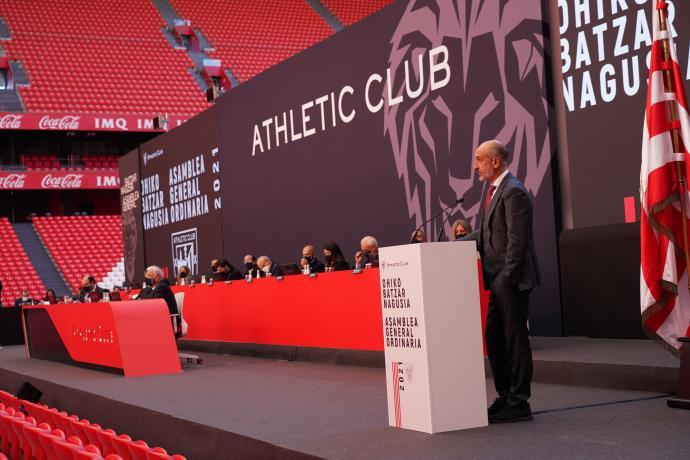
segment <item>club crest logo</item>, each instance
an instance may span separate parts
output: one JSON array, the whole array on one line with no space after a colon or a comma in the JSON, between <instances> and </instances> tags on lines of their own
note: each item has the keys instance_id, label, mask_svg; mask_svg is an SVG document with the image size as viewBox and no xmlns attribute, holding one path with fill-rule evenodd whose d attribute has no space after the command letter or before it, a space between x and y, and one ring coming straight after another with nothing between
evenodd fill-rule
<instances>
[{"instance_id":1,"label":"club crest logo","mask_svg":"<svg viewBox=\"0 0 690 460\"><path fill-rule=\"evenodd\" d=\"M196 228L176 232L171 234L172 258L173 274L176 278L181 267L185 266L189 267L190 275L194 275L198 273L198 233Z\"/></svg>"}]
</instances>

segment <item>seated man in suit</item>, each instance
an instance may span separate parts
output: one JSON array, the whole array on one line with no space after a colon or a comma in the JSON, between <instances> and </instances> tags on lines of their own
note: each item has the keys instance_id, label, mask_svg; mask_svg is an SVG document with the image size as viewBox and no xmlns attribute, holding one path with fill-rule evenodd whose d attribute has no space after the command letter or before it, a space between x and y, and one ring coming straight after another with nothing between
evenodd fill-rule
<instances>
[{"instance_id":1,"label":"seated man in suit","mask_svg":"<svg viewBox=\"0 0 690 460\"><path fill-rule=\"evenodd\" d=\"M176 300L174 294L170 288L168 282L164 278L162 269L157 266L149 266L145 273L145 280L147 287L140 292L138 299L146 299L161 298L166 302L170 315L178 313Z\"/></svg>"},{"instance_id":2,"label":"seated man in suit","mask_svg":"<svg viewBox=\"0 0 690 460\"><path fill-rule=\"evenodd\" d=\"M77 300L80 302L86 302L87 297L92 293L96 293L98 300L102 298L104 292L109 292L108 290L100 287L96 284L95 278L91 275L85 275L81 282L81 287L77 296L75 300Z\"/></svg>"},{"instance_id":3,"label":"seated man in suit","mask_svg":"<svg viewBox=\"0 0 690 460\"><path fill-rule=\"evenodd\" d=\"M22 289L22 297L16 299L14 305L15 308L19 308L23 305L33 305L37 303L36 299L31 298L30 293L28 289Z\"/></svg>"},{"instance_id":4,"label":"seated man in suit","mask_svg":"<svg viewBox=\"0 0 690 460\"><path fill-rule=\"evenodd\" d=\"M235 280L240 280L244 278L241 272L240 272L226 259L222 259L219 263L219 271L214 274L214 280L220 281Z\"/></svg>"},{"instance_id":5,"label":"seated man in suit","mask_svg":"<svg viewBox=\"0 0 690 460\"><path fill-rule=\"evenodd\" d=\"M260 277L266 277L269 273L273 276L283 276L283 273L279 265L273 263L271 259L268 256L264 255L258 258L257 263L258 272Z\"/></svg>"},{"instance_id":6,"label":"seated man in suit","mask_svg":"<svg viewBox=\"0 0 690 460\"><path fill-rule=\"evenodd\" d=\"M302 267L303 271L308 264L309 267L309 273L319 273L325 271L325 265L314 257L315 251L315 245L309 244L303 248L302 253L302 257L300 260L300 266Z\"/></svg>"},{"instance_id":7,"label":"seated man in suit","mask_svg":"<svg viewBox=\"0 0 690 460\"><path fill-rule=\"evenodd\" d=\"M246 254L243 261L246 268L245 277L249 275L253 278L259 277L257 263L255 256L251 254Z\"/></svg>"},{"instance_id":8,"label":"seated man in suit","mask_svg":"<svg viewBox=\"0 0 690 460\"><path fill-rule=\"evenodd\" d=\"M372 236L366 236L361 239L360 243L361 251L358 251L355 255L355 268L363 269L370 264L371 267L379 267L378 247L379 247L377 240Z\"/></svg>"}]
</instances>

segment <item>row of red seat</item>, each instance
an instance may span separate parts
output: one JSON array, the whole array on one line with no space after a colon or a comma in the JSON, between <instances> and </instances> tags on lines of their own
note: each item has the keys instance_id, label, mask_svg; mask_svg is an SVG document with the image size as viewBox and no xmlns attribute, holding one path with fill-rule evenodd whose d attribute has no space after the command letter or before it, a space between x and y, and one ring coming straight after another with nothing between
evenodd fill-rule
<instances>
[{"instance_id":1,"label":"row of red seat","mask_svg":"<svg viewBox=\"0 0 690 460\"><path fill-rule=\"evenodd\" d=\"M135 0L121 0L117 2L85 2L81 0L33 0L29 2L17 0L0 1L0 16L5 19L12 33L11 39L3 42L9 58L21 61L29 78L30 86L18 88L28 110L75 113L96 113L151 114L162 113L193 115L208 107L205 96L187 70L195 65L184 51L171 48L161 31L165 22L152 3ZM108 84L117 84L117 90L110 89Z\"/></svg>"},{"instance_id":2,"label":"row of red seat","mask_svg":"<svg viewBox=\"0 0 690 460\"><path fill-rule=\"evenodd\" d=\"M181 455L170 455L161 447L150 448L144 440L133 441L129 435L116 433L113 429L103 429L100 425L45 405L32 403L0 390L0 452L10 453L12 459L23 459L49 460L53 459L62 460L92 459L121 460L129 459L138 460L158 460L162 459L185 460Z\"/></svg>"},{"instance_id":3,"label":"row of red seat","mask_svg":"<svg viewBox=\"0 0 690 460\"><path fill-rule=\"evenodd\" d=\"M123 258L122 239L122 225L120 216L114 216L77 216L37 217L33 219L34 226L70 286L75 292L79 289L81 281L85 274L92 274L99 283Z\"/></svg>"},{"instance_id":4,"label":"row of red seat","mask_svg":"<svg viewBox=\"0 0 690 460\"><path fill-rule=\"evenodd\" d=\"M3 284L2 295L0 303L6 306L12 306L16 298L21 297L21 289L28 289L32 298L43 298L45 291L45 287L40 279L23 248L9 220L4 217L0 219L0 254L2 254L2 266L0 266L0 280Z\"/></svg>"}]
</instances>

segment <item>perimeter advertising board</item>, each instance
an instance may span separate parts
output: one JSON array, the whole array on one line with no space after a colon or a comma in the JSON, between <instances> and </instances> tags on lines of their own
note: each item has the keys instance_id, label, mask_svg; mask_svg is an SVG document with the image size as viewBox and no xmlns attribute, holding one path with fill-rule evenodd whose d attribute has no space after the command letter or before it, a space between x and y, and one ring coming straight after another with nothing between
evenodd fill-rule
<instances>
[{"instance_id":1,"label":"perimeter advertising board","mask_svg":"<svg viewBox=\"0 0 690 460\"><path fill-rule=\"evenodd\" d=\"M480 142L497 137L511 150L510 170L524 181L535 203L535 237L544 283L534 294L531 323L534 333L561 334L551 160L554 150L550 122L551 105L548 95L548 45L545 38L544 3L540 0L514 0L505 2L437 1L399 1L251 79L221 97L217 103L220 148L224 153L222 171L225 255L236 262L246 253L267 254L280 263L297 262L303 245L313 241L319 248L329 241L338 241L350 262L362 236L374 235L382 246L408 242L412 230L458 198L466 197L445 222L442 215L423 227L433 241L442 229L447 236L454 220L463 217L475 222L480 209L484 184L478 181L473 169L473 151Z\"/></svg>"},{"instance_id":2,"label":"perimeter advertising board","mask_svg":"<svg viewBox=\"0 0 690 460\"><path fill-rule=\"evenodd\" d=\"M174 278L181 266L188 266L191 275L207 272L209 261L220 256L222 252L220 177L220 159L217 140L215 111L209 108L180 127L141 145L140 150L142 220L146 243L146 264L161 266L168 277Z\"/></svg>"}]
</instances>

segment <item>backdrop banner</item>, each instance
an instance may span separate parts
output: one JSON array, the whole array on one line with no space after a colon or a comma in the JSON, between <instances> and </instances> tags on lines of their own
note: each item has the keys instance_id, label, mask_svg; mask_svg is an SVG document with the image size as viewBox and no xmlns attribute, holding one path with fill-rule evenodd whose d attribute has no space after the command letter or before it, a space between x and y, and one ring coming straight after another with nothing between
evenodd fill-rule
<instances>
[{"instance_id":1,"label":"backdrop banner","mask_svg":"<svg viewBox=\"0 0 690 460\"><path fill-rule=\"evenodd\" d=\"M125 281L130 285L135 284L143 280L146 265L144 249L144 235L141 208L141 194L139 160L139 150L138 148L119 158L120 178L119 176L123 233L123 249L125 265Z\"/></svg>"},{"instance_id":2,"label":"backdrop banner","mask_svg":"<svg viewBox=\"0 0 690 460\"><path fill-rule=\"evenodd\" d=\"M145 251L147 264L161 266L168 277L175 277L180 267L187 266L191 274L208 273L210 260L220 256L223 251L221 225L220 166L217 138L215 109L211 108L204 111L180 127L141 145L140 150L142 223L146 240Z\"/></svg>"},{"instance_id":3,"label":"backdrop banner","mask_svg":"<svg viewBox=\"0 0 690 460\"><path fill-rule=\"evenodd\" d=\"M551 159L554 152L548 74L549 61L543 0L515 0L503 2L423 1L398 1L328 39L267 70L222 96L216 104L222 161L223 233L225 255L237 264L245 253L267 254L280 263L297 262L303 245L312 241L320 250L329 240L339 242L350 262L362 236L374 235L382 246L407 243L414 228L462 196L466 200L449 215L439 216L423 228L433 241L442 229L447 236L455 219L465 218L476 224L484 187L473 170L473 152L480 142L497 137L511 150L510 170L524 182L534 201L534 231L544 284L533 293L530 324L533 333L561 335L561 325Z\"/></svg>"}]
</instances>

